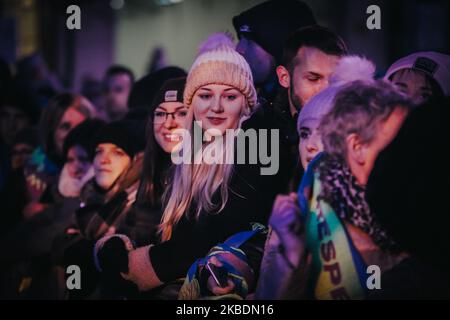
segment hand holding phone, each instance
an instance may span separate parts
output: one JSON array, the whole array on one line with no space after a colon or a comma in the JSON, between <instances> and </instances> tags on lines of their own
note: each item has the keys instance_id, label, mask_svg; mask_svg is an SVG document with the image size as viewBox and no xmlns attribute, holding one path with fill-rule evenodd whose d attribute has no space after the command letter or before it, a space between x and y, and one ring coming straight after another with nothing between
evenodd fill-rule
<instances>
[{"instance_id":1,"label":"hand holding phone","mask_svg":"<svg viewBox=\"0 0 450 320\"><path fill-rule=\"evenodd\" d=\"M219 287L224 288L228 286L228 273L225 268L221 267L218 267L213 264L209 262L206 265L206 267L212 277L216 283Z\"/></svg>"}]
</instances>

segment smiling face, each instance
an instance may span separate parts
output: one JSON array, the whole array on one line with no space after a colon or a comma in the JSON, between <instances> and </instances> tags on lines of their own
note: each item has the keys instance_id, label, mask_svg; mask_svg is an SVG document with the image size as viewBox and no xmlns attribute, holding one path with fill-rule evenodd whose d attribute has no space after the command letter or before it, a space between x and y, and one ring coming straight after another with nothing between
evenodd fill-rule
<instances>
[{"instance_id":1,"label":"smiling face","mask_svg":"<svg viewBox=\"0 0 450 320\"><path fill-rule=\"evenodd\" d=\"M183 129L187 128L192 119L191 113L189 113L187 108L180 102L163 102L155 109L153 121L153 127L155 139L162 149L167 153L171 153L176 145L179 144L181 137L176 131L176 129Z\"/></svg>"},{"instance_id":2,"label":"smiling face","mask_svg":"<svg viewBox=\"0 0 450 320\"><path fill-rule=\"evenodd\" d=\"M95 179L97 183L101 188L105 190L109 190L122 173L127 169L131 162L131 158L119 147L114 144L110 143L102 143L97 146L95 150L94 165L94 169Z\"/></svg>"},{"instance_id":3,"label":"smiling face","mask_svg":"<svg viewBox=\"0 0 450 320\"><path fill-rule=\"evenodd\" d=\"M307 120L302 123L299 130L299 150L302 167L306 170L308 165L311 161L319 152L323 151L323 146L320 134L318 128L320 121L316 119L310 119L312 120Z\"/></svg>"},{"instance_id":4,"label":"smiling face","mask_svg":"<svg viewBox=\"0 0 450 320\"><path fill-rule=\"evenodd\" d=\"M226 129L236 129L244 112L246 104L246 98L240 91L233 87L226 85L222 85L211 84L202 87L195 92L192 102L194 117L196 121L201 121L203 130L214 129L219 130L223 135L226 131Z\"/></svg>"}]
</instances>

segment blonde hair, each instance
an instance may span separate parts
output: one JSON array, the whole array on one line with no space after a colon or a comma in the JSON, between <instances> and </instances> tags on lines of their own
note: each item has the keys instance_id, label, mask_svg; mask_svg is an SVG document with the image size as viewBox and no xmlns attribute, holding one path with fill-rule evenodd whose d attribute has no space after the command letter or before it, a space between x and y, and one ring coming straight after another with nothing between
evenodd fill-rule
<instances>
[{"instance_id":1,"label":"blonde hair","mask_svg":"<svg viewBox=\"0 0 450 320\"><path fill-rule=\"evenodd\" d=\"M162 242L171 239L173 229L183 216L187 215L191 212L190 208L194 204L196 205L194 217L198 219L202 210L204 210L209 213L220 213L224 208L228 199L228 189L233 172L234 164L228 164L223 161L219 163L208 164L203 161L198 165L193 160L191 164L180 164L174 167L170 183L163 196L163 201L166 205L161 220L159 227ZM238 127L239 128L244 120L248 118L251 111L247 101L243 107L243 112ZM203 150L206 145L217 143L215 139L211 142L202 143L202 149L191 152L191 159L194 160L196 155ZM221 156L234 157L234 150L226 150L226 143ZM220 203L213 203L213 196L217 190L220 190ZM191 134L193 131L193 123L190 129ZM195 146L192 140L190 146ZM193 112L193 108L189 108L190 112ZM193 140L193 133L191 137Z\"/></svg>"}]
</instances>

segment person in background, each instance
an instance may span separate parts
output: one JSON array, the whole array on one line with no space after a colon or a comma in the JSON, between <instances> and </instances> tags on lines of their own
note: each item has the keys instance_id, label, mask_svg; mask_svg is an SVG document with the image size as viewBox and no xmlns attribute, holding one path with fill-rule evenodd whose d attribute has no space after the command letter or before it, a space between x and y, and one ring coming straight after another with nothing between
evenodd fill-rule
<instances>
[{"instance_id":1,"label":"person in background","mask_svg":"<svg viewBox=\"0 0 450 320\"><path fill-rule=\"evenodd\" d=\"M18 91L14 91L14 88L10 88L13 92L4 93L3 96L0 107L0 142L11 148L11 145L19 131L30 127L35 124L38 117L38 110L29 105L26 101L19 96L16 95Z\"/></svg>"},{"instance_id":2,"label":"person in background","mask_svg":"<svg viewBox=\"0 0 450 320\"><path fill-rule=\"evenodd\" d=\"M283 47L283 43L293 31L304 26L315 25L316 21L312 12L306 3L300 1L291 0L282 2L274 1L267 1L257 5L232 18L232 22L239 40L236 50L246 59L250 66L257 91L261 103L267 100L271 103L275 96L278 88L278 84L275 69L281 62Z\"/></svg>"},{"instance_id":3,"label":"person in background","mask_svg":"<svg viewBox=\"0 0 450 320\"><path fill-rule=\"evenodd\" d=\"M134 82L134 75L132 71L124 66L114 65L109 68L106 72L103 80L104 94L104 101L103 112L105 112L108 120L113 121L122 119L128 110L127 107L128 98L132 89Z\"/></svg>"},{"instance_id":4,"label":"person in background","mask_svg":"<svg viewBox=\"0 0 450 320\"><path fill-rule=\"evenodd\" d=\"M26 96L20 95L16 85L11 81L4 84L4 90L0 94L0 192L1 192L10 174L15 170L11 168L11 161L12 145L14 142L16 135L21 131L35 125L39 117L39 111L36 106L32 104Z\"/></svg>"},{"instance_id":5,"label":"person in background","mask_svg":"<svg viewBox=\"0 0 450 320\"><path fill-rule=\"evenodd\" d=\"M294 31L285 41L280 65L276 69L280 88L273 103L264 103L256 110L255 115L250 121L256 121L262 123L261 127L279 130L280 159L283 164L280 175L280 184L285 186L284 192L289 192L296 189L304 172L299 162L298 146L299 142L299 134L297 130L297 116L304 104L316 94L329 85L329 79L341 57L347 53L347 48L343 40L329 29L319 26L309 26Z\"/></svg>"},{"instance_id":6,"label":"person in background","mask_svg":"<svg viewBox=\"0 0 450 320\"><path fill-rule=\"evenodd\" d=\"M82 96L70 93L58 94L53 98L43 112L41 116L38 129L38 133L40 145L33 152L24 169L29 199L23 213L25 218L31 217L44 209L45 205L40 202L40 198L48 186L54 184L56 181L63 163L63 148L64 140L72 129L82 122L87 119L96 117L96 111L90 102Z\"/></svg>"},{"instance_id":7,"label":"person in background","mask_svg":"<svg viewBox=\"0 0 450 320\"><path fill-rule=\"evenodd\" d=\"M27 201L27 194L26 183L24 173L24 167L33 151L38 146L37 130L33 128L25 128L17 133L12 143L11 148L10 166L12 170L8 177L0 194L0 203L2 203L2 227L0 231L0 236L7 232L21 221L23 220L22 213Z\"/></svg>"},{"instance_id":8,"label":"person in background","mask_svg":"<svg viewBox=\"0 0 450 320\"><path fill-rule=\"evenodd\" d=\"M433 98L437 98L450 95L450 56L436 52L417 52L402 58L393 63L386 72L384 79L388 80L395 84L400 90L406 94L413 100L415 104L421 104Z\"/></svg>"},{"instance_id":9,"label":"person in background","mask_svg":"<svg viewBox=\"0 0 450 320\"><path fill-rule=\"evenodd\" d=\"M104 97L103 86L102 81L95 78L89 75L87 75L82 78L80 93L90 101L91 101L95 108L98 114L98 118L100 118L103 120L107 120L106 113L105 115L102 109L104 102Z\"/></svg>"},{"instance_id":10,"label":"person in background","mask_svg":"<svg viewBox=\"0 0 450 320\"><path fill-rule=\"evenodd\" d=\"M187 75L186 71L178 67L174 66L168 66L160 69L141 78L134 84L128 99L128 106L129 110L142 108L147 109L152 108L152 102L155 98L158 92L161 88L164 83L168 80L186 76Z\"/></svg>"},{"instance_id":11,"label":"person in background","mask_svg":"<svg viewBox=\"0 0 450 320\"><path fill-rule=\"evenodd\" d=\"M65 249L62 260L58 262L66 267L73 264L79 265L84 273L82 281L82 290L75 292L69 291L69 298L86 298L99 293L95 291L98 287L99 276L95 269L92 257L92 250L96 241L103 236L115 234L125 222L126 217L135 201L140 177L142 170L142 153L134 133L134 121L119 120L108 124L99 130L93 139L93 159L94 177L83 186L80 196L80 205L76 212L75 219L76 223L65 231L65 238L60 245Z\"/></svg>"},{"instance_id":12,"label":"person in background","mask_svg":"<svg viewBox=\"0 0 450 320\"><path fill-rule=\"evenodd\" d=\"M93 177L93 171L90 154L91 150L90 144L92 137L104 124L101 120L86 120L72 130L64 141L64 165L58 178L58 182L48 188L41 200L46 204L46 208L38 214L22 222L8 232L1 238L0 247L6 253L1 259L4 266L27 266L26 271L21 275L21 279L32 278L32 286L21 289L20 296L30 298L45 298L54 299L57 295L54 290L54 283L51 270L53 265L51 256L56 254L52 250L54 239L75 221L75 210L80 206L80 193L84 184ZM13 195L14 200L20 195ZM14 296L12 291L10 297Z\"/></svg>"},{"instance_id":13,"label":"person in background","mask_svg":"<svg viewBox=\"0 0 450 320\"><path fill-rule=\"evenodd\" d=\"M367 291L358 284L365 282L364 265L377 264L384 270L391 268L403 258L403 252L398 250L386 230L381 227L368 208L364 195L366 183L378 153L386 147L395 136L411 107L411 103L392 86L382 80L374 81L373 76L375 69L373 65L363 60L359 63L344 58L333 76L342 79L356 77L362 80L351 81L339 86L331 86L312 99L311 104L300 119L310 115L315 103L333 104L329 112L323 116L318 129L321 135L324 152L309 162L298 193L278 197L275 202L270 221L270 225L283 249L278 256L283 258L270 259L269 253L277 254L277 250L267 250L268 260L275 265L262 264L267 271L260 271L266 275L258 285L257 298L356 299L365 297ZM273 267L286 273L278 279L269 278ZM318 251L319 246L326 246L330 251ZM338 280L332 277L338 273L344 275ZM327 281L331 277L332 284Z\"/></svg>"},{"instance_id":14,"label":"person in background","mask_svg":"<svg viewBox=\"0 0 450 320\"><path fill-rule=\"evenodd\" d=\"M20 59L16 65L16 74L14 78L21 96L27 97L30 103L35 106L40 110L45 109L49 102L55 95L64 91L64 89L59 79L48 67L42 54L38 52L34 52Z\"/></svg>"}]
</instances>

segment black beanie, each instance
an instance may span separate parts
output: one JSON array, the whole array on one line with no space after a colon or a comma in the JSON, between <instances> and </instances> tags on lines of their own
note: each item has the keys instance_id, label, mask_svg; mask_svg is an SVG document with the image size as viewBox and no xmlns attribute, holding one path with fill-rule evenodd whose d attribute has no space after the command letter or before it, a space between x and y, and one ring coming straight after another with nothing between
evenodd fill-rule
<instances>
[{"instance_id":1,"label":"black beanie","mask_svg":"<svg viewBox=\"0 0 450 320\"><path fill-rule=\"evenodd\" d=\"M151 107L151 104L154 99L156 94L165 82L170 79L186 76L187 75L186 71L178 67L170 66L171 67L166 67L147 75L140 79L134 84L129 96L127 105L129 109L142 107L149 108Z\"/></svg>"},{"instance_id":2,"label":"black beanie","mask_svg":"<svg viewBox=\"0 0 450 320\"><path fill-rule=\"evenodd\" d=\"M106 143L110 143L115 145L119 147L132 158L134 157L137 152L139 152L139 144L136 138L138 136L135 132L135 121L129 120L118 120L110 123L101 128L95 136L93 145L93 151L99 144Z\"/></svg>"},{"instance_id":3,"label":"black beanie","mask_svg":"<svg viewBox=\"0 0 450 320\"><path fill-rule=\"evenodd\" d=\"M239 38L243 35L259 44L264 49L275 58L277 63L281 62L283 47L285 41L291 33L300 28L317 24L312 12L308 5L300 1L291 0L279 1L271 0L253 7L233 18L233 25Z\"/></svg>"},{"instance_id":4,"label":"black beanie","mask_svg":"<svg viewBox=\"0 0 450 320\"><path fill-rule=\"evenodd\" d=\"M186 77L179 77L181 78L171 79L166 81L156 94L151 107L151 117L153 112L161 103L170 102L179 102L183 103L183 94L186 82Z\"/></svg>"},{"instance_id":5,"label":"black beanie","mask_svg":"<svg viewBox=\"0 0 450 320\"><path fill-rule=\"evenodd\" d=\"M67 159L67 154L70 148L74 146L79 145L87 152L91 159L93 155L92 139L102 127L106 124L103 120L97 119L87 119L81 123L71 130L67 136L64 141L63 148L63 154L65 159Z\"/></svg>"}]
</instances>

